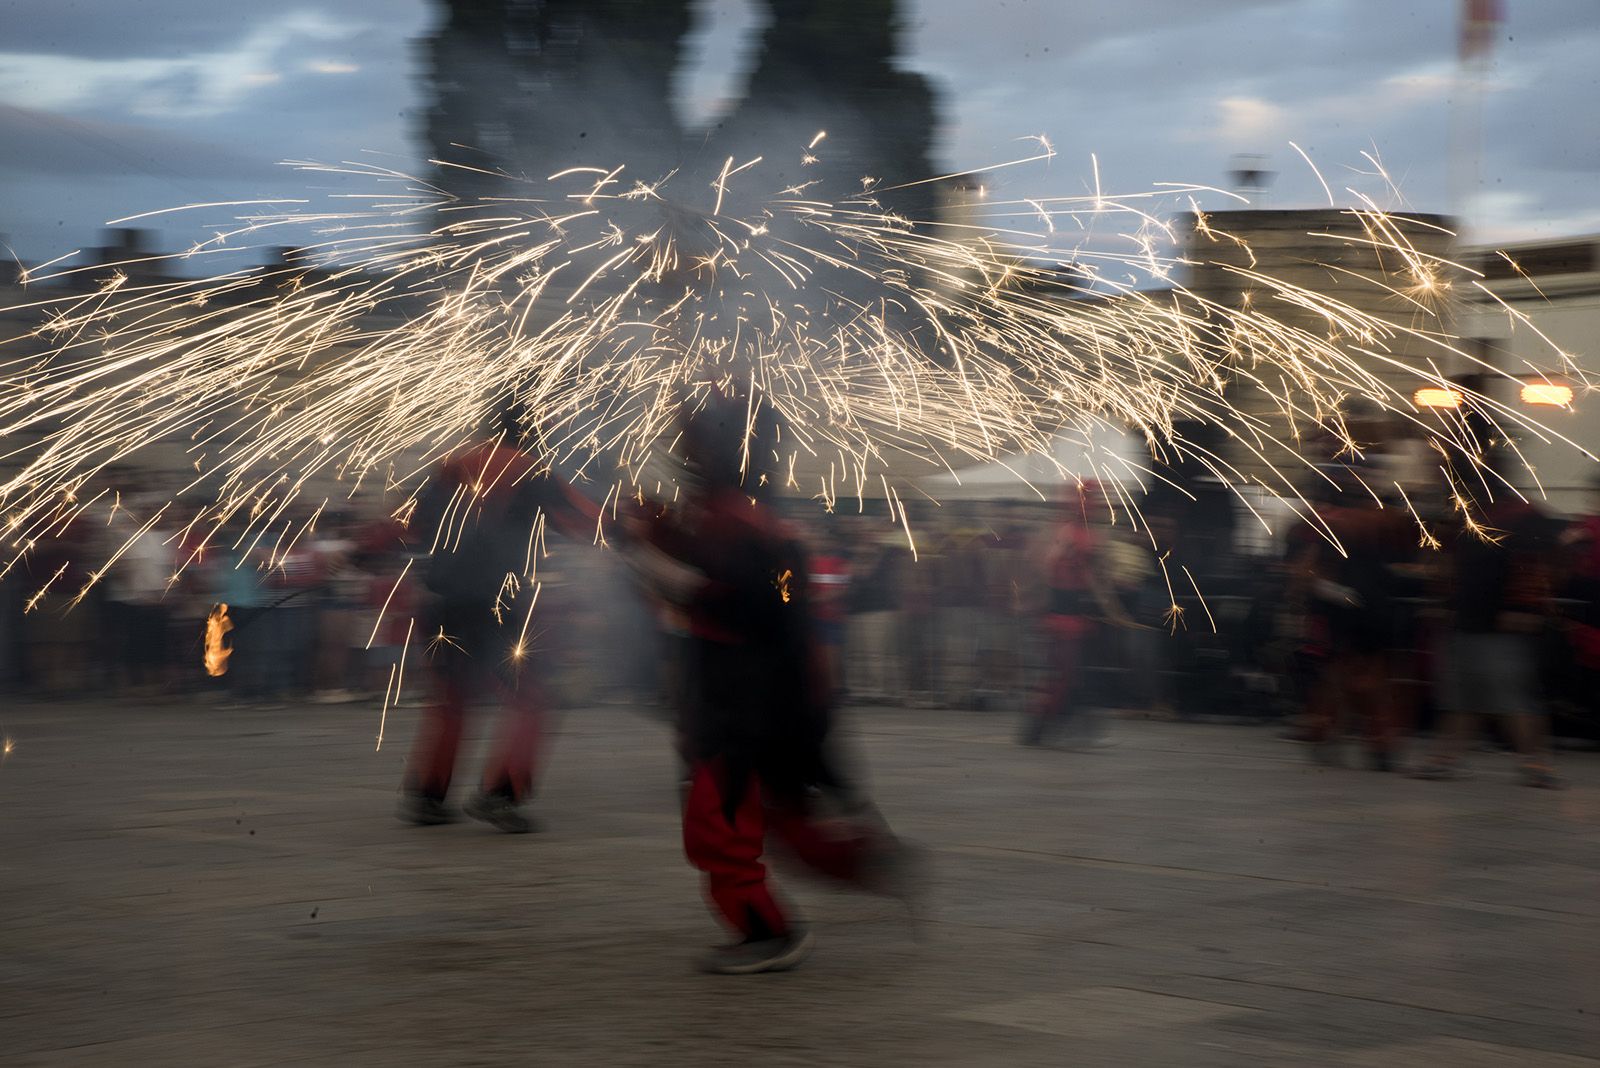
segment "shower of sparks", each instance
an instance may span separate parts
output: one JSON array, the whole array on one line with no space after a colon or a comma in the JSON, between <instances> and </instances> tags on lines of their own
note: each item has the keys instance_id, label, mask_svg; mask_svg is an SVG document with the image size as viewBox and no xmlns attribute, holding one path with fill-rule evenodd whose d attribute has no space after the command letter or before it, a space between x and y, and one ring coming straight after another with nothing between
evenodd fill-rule
<instances>
[{"instance_id":1,"label":"shower of sparks","mask_svg":"<svg viewBox=\"0 0 1600 1068\"><path fill-rule=\"evenodd\" d=\"M728 158L709 184L677 174L634 176L623 166L573 167L541 181L440 164L440 174L494 182L497 193L473 198L375 164L296 165L370 181L370 195L232 203L261 211L182 253L92 268L52 264L28 274L38 298L7 311L37 320L29 334L1 341L0 409L8 467L0 475L1 576L100 502L118 467L159 445L187 448L191 475L172 494L205 500L183 530L184 543L261 550L275 568L336 494L397 493L405 521L431 468L471 439L508 394L533 416L527 447L546 464L608 487L607 501L661 490L680 407L720 391L781 419L781 452L755 458L792 492L815 493L827 507L882 486L897 522L912 529L895 481L1023 452L1049 456L1062 429L1130 431L1150 445L1148 468L1106 454L1093 473L1131 502L1177 458L1199 463L1235 491L1256 486L1317 521L1296 490L1297 445L1314 433L1359 456L1345 413L1363 402L1410 422L1470 466L1482 452L1460 416L1417 406L1416 391L1447 388L1434 358L1489 369L1447 330L1452 290L1482 277L1415 247L1411 222L1359 196L1347 211L1360 233L1306 235L1327 244L1327 267L1404 304L1408 317L1383 317L1249 265L1205 259L1207 247L1249 249L1193 205L1210 188L1175 184L1120 197L1095 184L1087 197L982 198L957 220L908 220L879 204L894 190L869 181L834 198L816 182L769 189L761 159ZM198 263L220 251L310 229L319 239L277 264L190 278L150 278L155 261ZM1223 269L1247 296L1238 306L1174 283L1189 269ZM422 544L446 548L488 486L466 486ZM1183 425L1219 425L1250 471L1184 437ZM1473 408L1532 433L1556 436L1517 411L1468 393ZM1162 211L1194 207L1197 239L1186 253ZM1352 251L1379 254L1389 273L1371 279L1336 265ZM90 293L49 288L91 269L103 281ZM1588 384L1581 370L1552 344L1552 361L1566 378ZM1511 325L1544 336L1519 312L1501 303ZM909 183L956 188L970 173ZM1105 234L1120 225L1126 251L1107 251ZM1098 234L1095 244L1059 245L1072 232ZM105 573L102 566L66 596L78 598ZM1043 138L1038 153L1009 167L1055 156ZM27 602L35 608L65 567Z\"/></svg>"},{"instance_id":2,"label":"shower of sparks","mask_svg":"<svg viewBox=\"0 0 1600 1068\"><path fill-rule=\"evenodd\" d=\"M389 684L386 688L380 715L380 721L376 738L375 751L380 751L384 738L388 712L392 705L398 705L404 684L404 670L415 621L415 618L409 620L405 640L401 647L396 664L392 665Z\"/></svg>"}]
</instances>

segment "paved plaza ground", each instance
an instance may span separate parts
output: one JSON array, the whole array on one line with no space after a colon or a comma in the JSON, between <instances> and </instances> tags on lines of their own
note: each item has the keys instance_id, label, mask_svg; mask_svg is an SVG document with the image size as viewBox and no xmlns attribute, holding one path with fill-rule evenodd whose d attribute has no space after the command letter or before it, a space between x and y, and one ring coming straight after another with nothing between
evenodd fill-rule
<instances>
[{"instance_id":1,"label":"paved plaza ground","mask_svg":"<svg viewBox=\"0 0 1600 1068\"><path fill-rule=\"evenodd\" d=\"M1118 722L1115 747L1088 753L1017 749L1008 718L942 711L856 710L848 720L886 814L934 851L928 919L915 929L897 906L788 879L786 885L818 928L818 951L801 972L750 978L702 977L689 971L691 955L718 935L678 847L669 732L650 719L616 707L567 713L556 728L541 804L546 833L510 838L473 823L421 830L400 825L391 812L415 712L391 713L382 751L373 750L378 710L356 705L245 712L201 705L9 705L0 714L14 747L0 768L0 1062L9 1065L1325 1065L1600 1066L1600 757L1573 755L1563 763L1572 788L1553 794L1516 786L1508 758L1479 753L1475 781L1441 784L1310 765L1269 728Z\"/></svg>"}]
</instances>

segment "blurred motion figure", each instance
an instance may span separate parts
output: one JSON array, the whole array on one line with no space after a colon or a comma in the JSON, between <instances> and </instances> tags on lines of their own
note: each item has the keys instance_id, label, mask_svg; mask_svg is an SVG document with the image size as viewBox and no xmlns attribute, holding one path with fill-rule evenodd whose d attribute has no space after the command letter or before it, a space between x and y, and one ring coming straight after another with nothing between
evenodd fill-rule
<instances>
[{"instance_id":1,"label":"blurred motion figure","mask_svg":"<svg viewBox=\"0 0 1600 1068\"><path fill-rule=\"evenodd\" d=\"M683 841L689 862L705 873L709 899L739 940L712 950L698 964L709 973L742 974L789 969L801 962L811 948L811 934L773 894L762 859L770 832L812 870L864 889L904 896L910 889L910 855L840 769L832 738L832 691L817 638L808 560L798 536L761 500L770 477L776 477L774 421L757 414L748 445L746 404L715 396L682 417L681 448L694 480L678 508L642 510L633 522L632 561L658 595L683 606L690 632L688 697L680 727L680 748L690 772L683 812ZM843 814L825 821L824 805Z\"/></svg>"}]
</instances>

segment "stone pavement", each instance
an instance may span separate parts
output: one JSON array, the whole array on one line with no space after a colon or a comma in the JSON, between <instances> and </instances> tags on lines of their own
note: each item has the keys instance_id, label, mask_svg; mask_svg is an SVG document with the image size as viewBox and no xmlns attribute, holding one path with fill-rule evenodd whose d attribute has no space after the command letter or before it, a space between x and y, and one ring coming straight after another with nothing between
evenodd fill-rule
<instances>
[{"instance_id":1,"label":"stone pavement","mask_svg":"<svg viewBox=\"0 0 1600 1068\"><path fill-rule=\"evenodd\" d=\"M864 710L850 716L883 808L902 831L926 841L937 858L928 921L914 931L894 905L789 880L786 884L818 928L818 952L801 972L753 978L698 977L687 960L717 934L676 844L674 768L662 726L619 708L568 713L557 729L542 805L546 834L508 838L474 824L414 830L390 816L415 713L391 714L382 751L374 751L377 710L354 706L242 712L195 706L11 706L0 709L0 727L16 744L0 766L0 1063L8 1065L1325 1065L1600 1066L1600 759L1573 755L1564 764L1574 788L1551 794L1515 786L1506 758L1480 754L1477 780L1443 784L1312 766L1265 728L1118 723L1119 746L1091 753L1021 750L1010 743L1010 721L965 713Z\"/></svg>"}]
</instances>

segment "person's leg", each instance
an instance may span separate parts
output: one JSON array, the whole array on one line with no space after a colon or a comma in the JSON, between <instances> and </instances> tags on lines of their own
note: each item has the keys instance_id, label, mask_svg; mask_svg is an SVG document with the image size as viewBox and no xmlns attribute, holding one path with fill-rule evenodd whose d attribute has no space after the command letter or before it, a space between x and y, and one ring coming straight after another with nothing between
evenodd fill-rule
<instances>
[{"instance_id":1,"label":"person's leg","mask_svg":"<svg viewBox=\"0 0 1600 1068\"><path fill-rule=\"evenodd\" d=\"M1396 716L1396 705L1389 678L1387 655L1381 652L1369 652L1350 657L1350 672L1346 684L1351 707L1358 710L1362 718L1364 747L1373 770L1392 771L1399 731Z\"/></svg>"},{"instance_id":2,"label":"person's leg","mask_svg":"<svg viewBox=\"0 0 1600 1068\"><path fill-rule=\"evenodd\" d=\"M1071 621L1058 620L1045 622L1045 683L1036 694L1027 712L1022 741L1026 744L1040 744L1047 732L1070 719L1072 690L1077 685L1080 638L1071 628Z\"/></svg>"},{"instance_id":3,"label":"person's leg","mask_svg":"<svg viewBox=\"0 0 1600 1068\"><path fill-rule=\"evenodd\" d=\"M441 653L433 674L433 694L422 715L422 720L406 766L405 793L441 804L448 793L463 730L469 687L469 678L463 661L466 655L457 651Z\"/></svg>"},{"instance_id":4,"label":"person's leg","mask_svg":"<svg viewBox=\"0 0 1600 1068\"><path fill-rule=\"evenodd\" d=\"M542 688L530 671L525 669L520 677L497 677L502 713L495 740L484 769L482 792L487 795L503 797L515 804L525 802L532 795L545 705Z\"/></svg>"},{"instance_id":5,"label":"person's leg","mask_svg":"<svg viewBox=\"0 0 1600 1068\"><path fill-rule=\"evenodd\" d=\"M789 933L790 921L770 890L762 857L766 824L759 782L753 774L741 776L742 781L731 781L724 761L717 759L695 764L683 812L683 841L688 862L705 874L708 899L723 919L748 942L759 942L783 937Z\"/></svg>"},{"instance_id":6,"label":"person's leg","mask_svg":"<svg viewBox=\"0 0 1600 1068\"><path fill-rule=\"evenodd\" d=\"M1550 763L1550 749L1548 739L1547 717L1535 714L1506 716L1504 720L1513 746L1525 765L1546 766Z\"/></svg>"},{"instance_id":7,"label":"person's leg","mask_svg":"<svg viewBox=\"0 0 1600 1068\"><path fill-rule=\"evenodd\" d=\"M1313 745L1325 747L1339 743L1343 728L1343 680L1348 667L1345 656L1334 654L1327 657L1311 685L1304 711L1304 719L1307 738Z\"/></svg>"},{"instance_id":8,"label":"person's leg","mask_svg":"<svg viewBox=\"0 0 1600 1068\"><path fill-rule=\"evenodd\" d=\"M1414 773L1420 778L1449 779L1460 777L1462 759L1471 741L1478 717L1473 709L1480 708L1487 697L1486 669L1480 660L1493 652L1479 647L1474 641L1475 635L1451 633L1439 636L1434 655L1434 700L1439 709L1431 755Z\"/></svg>"}]
</instances>

